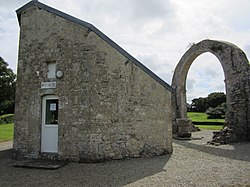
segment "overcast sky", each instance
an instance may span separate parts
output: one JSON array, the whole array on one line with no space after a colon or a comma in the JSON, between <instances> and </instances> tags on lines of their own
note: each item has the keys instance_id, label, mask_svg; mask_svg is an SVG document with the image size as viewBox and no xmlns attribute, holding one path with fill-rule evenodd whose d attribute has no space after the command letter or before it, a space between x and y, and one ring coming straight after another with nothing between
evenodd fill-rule
<instances>
[{"instance_id":1,"label":"overcast sky","mask_svg":"<svg viewBox=\"0 0 250 187\"><path fill-rule=\"evenodd\" d=\"M85 21L89 22L95 26L150 69L170 85L175 67L182 56L188 49L190 44L199 42L204 39L211 39L224 40L233 43L239 47L250 57L250 1L248 0L179 0L78 0L41 0L39 1ZM205 97L209 93L216 91L224 91L224 75L220 64L216 57L209 53L205 53L200 56L194 61L188 74L187 83L187 93L189 102L196 97ZM25 0L0 0L0 55L8 62L12 69L16 72L17 62L19 27L15 11L29 1Z\"/></svg>"}]
</instances>

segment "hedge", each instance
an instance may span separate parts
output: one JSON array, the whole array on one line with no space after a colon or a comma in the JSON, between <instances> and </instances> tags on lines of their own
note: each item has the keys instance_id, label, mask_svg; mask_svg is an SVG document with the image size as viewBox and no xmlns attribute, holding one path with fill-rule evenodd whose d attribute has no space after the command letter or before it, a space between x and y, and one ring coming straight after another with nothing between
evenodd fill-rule
<instances>
[{"instance_id":1,"label":"hedge","mask_svg":"<svg viewBox=\"0 0 250 187\"><path fill-rule=\"evenodd\" d=\"M15 122L14 121L14 114L7 114L0 116L0 125L3 124L7 124Z\"/></svg>"}]
</instances>

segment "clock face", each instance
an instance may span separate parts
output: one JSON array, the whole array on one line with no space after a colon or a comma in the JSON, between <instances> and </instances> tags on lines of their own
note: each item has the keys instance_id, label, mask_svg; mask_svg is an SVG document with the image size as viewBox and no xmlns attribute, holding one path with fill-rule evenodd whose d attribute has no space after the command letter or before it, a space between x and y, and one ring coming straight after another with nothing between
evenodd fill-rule
<instances>
[{"instance_id":1,"label":"clock face","mask_svg":"<svg viewBox=\"0 0 250 187\"><path fill-rule=\"evenodd\" d=\"M56 74L57 77L60 78L63 76L63 72L61 71L57 71Z\"/></svg>"}]
</instances>

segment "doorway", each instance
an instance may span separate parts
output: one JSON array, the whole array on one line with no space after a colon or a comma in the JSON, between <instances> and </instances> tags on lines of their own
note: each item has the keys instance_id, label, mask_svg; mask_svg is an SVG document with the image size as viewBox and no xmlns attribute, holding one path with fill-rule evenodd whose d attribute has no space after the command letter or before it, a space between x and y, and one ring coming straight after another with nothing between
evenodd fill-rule
<instances>
[{"instance_id":1,"label":"doorway","mask_svg":"<svg viewBox=\"0 0 250 187\"><path fill-rule=\"evenodd\" d=\"M52 153L57 153L58 151L58 97L54 95L46 95L48 96L44 96L42 100L42 121L41 134L42 132L41 139L41 152Z\"/></svg>"}]
</instances>

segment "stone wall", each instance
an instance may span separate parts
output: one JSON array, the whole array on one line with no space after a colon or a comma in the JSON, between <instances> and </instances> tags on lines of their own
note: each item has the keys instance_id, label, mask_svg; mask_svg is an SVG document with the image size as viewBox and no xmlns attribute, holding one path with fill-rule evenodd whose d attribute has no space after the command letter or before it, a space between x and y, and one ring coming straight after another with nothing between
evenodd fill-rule
<instances>
[{"instance_id":1,"label":"stone wall","mask_svg":"<svg viewBox=\"0 0 250 187\"><path fill-rule=\"evenodd\" d=\"M85 162L112 159L120 159L128 157L154 156L172 152L172 125L171 92L137 66L133 62L118 51L89 29L64 19L35 6L31 6L22 12L20 22L20 37L15 119L14 149L18 158L38 158L40 154L41 134L41 105L42 97L49 94L53 94L59 96L59 132L58 143L59 149L58 158ZM47 79L47 64L51 62L55 62L57 70L65 73L61 79ZM41 89L41 82L57 81L57 89Z\"/></svg>"}]
</instances>

